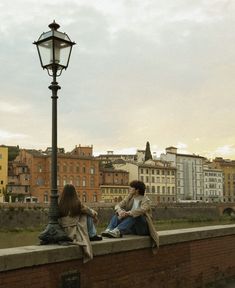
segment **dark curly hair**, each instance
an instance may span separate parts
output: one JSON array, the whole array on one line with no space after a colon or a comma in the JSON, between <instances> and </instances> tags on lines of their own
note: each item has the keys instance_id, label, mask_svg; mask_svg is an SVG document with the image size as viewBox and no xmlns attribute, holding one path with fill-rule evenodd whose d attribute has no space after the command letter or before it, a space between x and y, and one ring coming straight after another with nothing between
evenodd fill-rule
<instances>
[{"instance_id":1,"label":"dark curly hair","mask_svg":"<svg viewBox=\"0 0 235 288\"><path fill-rule=\"evenodd\" d=\"M140 195L144 195L145 193L146 187L144 183L144 182L137 180L132 180L134 181L130 182L130 187L135 188L137 191L138 189L138 191Z\"/></svg>"}]
</instances>

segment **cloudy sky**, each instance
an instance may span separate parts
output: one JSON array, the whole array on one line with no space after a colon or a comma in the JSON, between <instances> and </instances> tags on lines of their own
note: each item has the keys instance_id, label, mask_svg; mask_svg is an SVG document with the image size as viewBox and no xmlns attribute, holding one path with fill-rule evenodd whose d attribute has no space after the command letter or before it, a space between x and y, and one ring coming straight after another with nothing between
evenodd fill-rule
<instances>
[{"instance_id":1,"label":"cloudy sky","mask_svg":"<svg viewBox=\"0 0 235 288\"><path fill-rule=\"evenodd\" d=\"M44 149L51 145L51 93L48 87L52 79L41 69L36 49L32 42L38 39L41 33L49 30L48 26L54 19L61 25L60 32L66 32L77 44L73 50L69 68L63 72L58 81L62 88L59 92L58 107L58 146L70 151L76 144L93 145L95 154L110 150L129 153L145 148L146 141L150 142L152 151L158 154L169 146L177 146L181 152L198 154L212 158L218 156L235 159L235 0L229 0L72 0L1 0L0 5L0 84L0 144L11 145L18 145L22 148Z\"/></svg>"}]
</instances>

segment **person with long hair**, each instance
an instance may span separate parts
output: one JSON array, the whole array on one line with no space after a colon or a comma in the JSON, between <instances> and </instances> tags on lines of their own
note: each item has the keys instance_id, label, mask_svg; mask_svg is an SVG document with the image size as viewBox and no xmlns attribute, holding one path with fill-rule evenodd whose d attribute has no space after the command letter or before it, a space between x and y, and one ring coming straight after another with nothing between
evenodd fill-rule
<instances>
[{"instance_id":1,"label":"person with long hair","mask_svg":"<svg viewBox=\"0 0 235 288\"><path fill-rule=\"evenodd\" d=\"M59 222L73 243L81 246L84 254L84 262L90 261L93 257L92 248L90 241L98 241L102 240L102 237L98 235L94 224L98 221L97 215L96 211L81 203L80 199L78 197L76 190L74 186L70 184L66 184L63 189L63 191L59 203Z\"/></svg>"}]
</instances>

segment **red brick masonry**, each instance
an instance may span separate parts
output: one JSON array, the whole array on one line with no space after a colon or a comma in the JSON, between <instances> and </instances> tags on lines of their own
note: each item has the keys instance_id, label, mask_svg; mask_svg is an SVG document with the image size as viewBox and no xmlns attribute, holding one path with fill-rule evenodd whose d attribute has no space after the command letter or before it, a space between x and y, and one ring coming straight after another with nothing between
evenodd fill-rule
<instances>
[{"instance_id":1,"label":"red brick masonry","mask_svg":"<svg viewBox=\"0 0 235 288\"><path fill-rule=\"evenodd\" d=\"M77 247L45 246L33 246L10 249L0 249L0 258L0 288L63 288L62 284L64 275L80 275L79 286L65 286L63 287L102 288L131 288L147 287L160 288L194 288L205 287L205 284L214 282L235 276L235 225L218 226L159 232L161 245L156 255L151 252L149 237L130 236L119 240L115 239L108 240L93 244L95 258L86 264L82 263L81 254Z\"/></svg>"}]
</instances>

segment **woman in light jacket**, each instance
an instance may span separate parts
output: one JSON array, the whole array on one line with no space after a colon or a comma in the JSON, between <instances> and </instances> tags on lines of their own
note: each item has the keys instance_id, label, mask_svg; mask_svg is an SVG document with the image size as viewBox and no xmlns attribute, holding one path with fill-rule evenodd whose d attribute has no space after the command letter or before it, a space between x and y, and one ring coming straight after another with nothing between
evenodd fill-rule
<instances>
[{"instance_id":1,"label":"woman in light jacket","mask_svg":"<svg viewBox=\"0 0 235 288\"><path fill-rule=\"evenodd\" d=\"M145 235L150 235L153 240L153 247L159 247L159 239L158 234L154 226L152 219L151 206L151 202L149 198L145 194L145 184L141 181L135 180L130 183L130 190L128 195L125 199L115 206L115 214L112 218L107 228L101 235L106 237L113 238L119 238L126 234Z\"/></svg>"},{"instance_id":2,"label":"woman in light jacket","mask_svg":"<svg viewBox=\"0 0 235 288\"><path fill-rule=\"evenodd\" d=\"M75 187L70 184L64 185L64 187L59 203L59 211L60 215L59 222L73 243L78 245L82 248L84 256L84 262L90 261L93 257L92 248L90 241L97 241L102 240L102 237L97 235L96 229L93 222L97 222L97 212L94 210L82 204L77 195Z\"/></svg>"}]
</instances>

